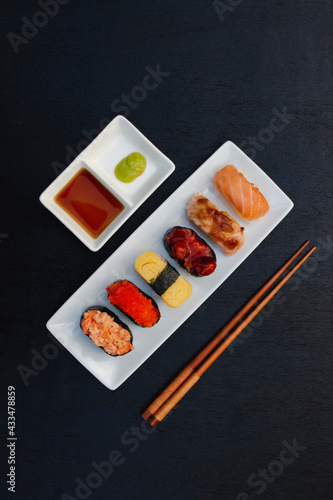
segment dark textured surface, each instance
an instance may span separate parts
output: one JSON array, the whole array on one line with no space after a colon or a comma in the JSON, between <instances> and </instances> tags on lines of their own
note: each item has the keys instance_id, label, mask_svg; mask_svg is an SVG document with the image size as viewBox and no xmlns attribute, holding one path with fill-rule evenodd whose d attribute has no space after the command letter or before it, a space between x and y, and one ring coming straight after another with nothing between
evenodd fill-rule
<instances>
[{"instance_id":1,"label":"dark textured surface","mask_svg":"<svg viewBox=\"0 0 333 500\"><path fill-rule=\"evenodd\" d=\"M17 492L13 498L41 500L68 498L119 499L234 500L256 499L329 500L333 497L332 451L333 447L332 318L332 129L333 125L332 50L333 3L327 0L226 1L217 14L212 2L206 0L72 1L60 7L59 13L15 54L6 33L21 34L23 15L30 19L39 8L36 1L2 1L0 21L3 45L2 126L1 211L0 242L2 294L1 427L2 444L6 444L6 386L16 386L17 448ZM228 138L244 148L292 199L296 207L210 299L117 391L110 392L64 349L24 385L18 371L19 363L30 368L34 348L39 354L50 341L45 325L48 318L132 232L164 200ZM110 105L141 83L149 67L158 65L170 75L129 113L129 119L176 164L176 171L99 252L93 254L38 202L38 196L55 177L54 161L65 166L67 151L85 146L83 131L99 128L103 119L115 117ZM129 437L147 403L266 280L306 238L327 246L285 290L281 298L259 320L251 335L221 357L173 413L153 434L145 433L136 441ZM84 481L94 469L91 463L105 461L116 448L126 460L90 494L75 495L76 477ZM294 442L306 448L282 471L275 462L286 442ZM269 126L275 110L285 109L294 116L282 131L268 135L261 131ZM269 467L280 474L265 486L247 484L249 476ZM246 142L250 136L264 139L254 151ZM9 465L1 461L1 482L3 487ZM14 494L4 491L1 499Z\"/></svg>"}]
</instances>

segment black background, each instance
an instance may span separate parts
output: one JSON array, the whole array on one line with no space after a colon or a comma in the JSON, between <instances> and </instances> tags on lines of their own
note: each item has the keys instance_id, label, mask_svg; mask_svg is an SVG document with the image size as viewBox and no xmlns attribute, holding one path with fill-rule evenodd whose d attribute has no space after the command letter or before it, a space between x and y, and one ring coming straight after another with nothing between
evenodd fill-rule
<instances>
[{"instance_id":1,"label":"black background","mask_svg":"<svg viewBox=\"0 0 333 500\"><path fill-rule=\"evenodd\" d=\"M9 32L22 36L23 16L30 20L39 9L38 2L1 0L1 21L3 49L2 126L1 211L0 241L2 294L1 439L5 448L7 385L16 386L16 495L18 499L60 499L66 493L75 498L76 477L85 480L94 470L91 462L107 461L111 451L117 449L126 460L88 498L99 499L205 499L241 500L248 498L308 500L330 500L333 496L332 465L332 258L332 38L333 4L328 0L297 0L225 2L228 10L219 16L212 2L206 0L70 1L15 53L7 36ZM243 146L249 136L257 137L270 123L275 108L295 115L288 125L255 153L255 160L295 203L295 208L196 313L116 391L109 391L64 349L24 383L17 368L20 364L30 368L34 354L52 342L44 323L89 276L159 205L227 139ZM66 145L75 150L84 137L81 130L97 129L102 119L113 119L112 102L142 83L147 68L158 65L168 75L127 118L176 164L176 171L141 207L98 253L91 252L39 203L38 196L56 177L54 162L66 165ZM292 284L286 285L282 299L248 338L220 357L169 418L151 434L144 432L135 445L121 444L121 436L142 423L140 413L161 389L306 239L327 245ZM305 449L258 495L259 486L250 486L246 480L278 459L285 444L295 441ZM4 498L11 497L4 484L8 470L6 453L0 465Z\"/></svg>"}]
</instances>

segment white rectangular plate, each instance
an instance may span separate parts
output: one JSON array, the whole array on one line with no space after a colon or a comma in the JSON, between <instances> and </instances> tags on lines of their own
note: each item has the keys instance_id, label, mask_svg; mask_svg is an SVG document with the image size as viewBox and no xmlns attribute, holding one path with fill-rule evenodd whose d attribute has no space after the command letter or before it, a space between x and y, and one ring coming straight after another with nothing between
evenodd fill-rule
<instances>
[{"instance_id":1,"label":"white rectangular plate","mask_svg":"<svg viewBox=\"0 0 333 500\"><path fill-rule=\"evenodd\" d=\"M286 215L293 208L293 203L267 175L232 142L226 142L157 209L105 262L70 298L54 315L46 324L49 330L79 361L109 389L116 389L205 301L248 256ZM202 193L222 210L226 211L245 227L245 243L236 254L226 257L221 249L187 219L186 209L189 199L198 192ZM81 330L79 324L80 318L84 310L91 305L103 305L114 310L133 332L135 350L121 357L110 357L103 350L98 348ZM134 263L138 255L149 250L161 254L190 282L193 288L191 297L176 309L170 309L137 274L134 269ZM168 256L163 244L163 236L167 229L177 225L193 228L214 250L217 257L217 267L214 273L207 277L197 278L193 277ZM212 182L215 172L228 164L233 164L251 182L257 185L269 202L270 210L263 218L253 223L242 220L230 205L217 190ZM137 326L109 304L105 290L107 286L118 279L128 279L157 301L162 316L159 322L152 328L142 328Z\"/></svg>"},{"instance_id":2,"label":"white rectangular plate","mask_svg":"<svg viewBox=\"0 0 333 500\"><path fill-rule=\"evenodd\" d=\"M47 208L91 250L98 251L120 227L163 182L175 169L174 164L145 137L138 129L122 116L118 114L105 128L48 187L40 196L41 203ZM87 169L113 194L123 203L124 209L96 239L92 238L74 219L55 202L54 198L60 191L82 168ZM131 183L127 184L120 181L115 177L114 170L117 164L132 152L138 152L144 155L148 163L145 172Z\"/></svg>"}]
</instances>

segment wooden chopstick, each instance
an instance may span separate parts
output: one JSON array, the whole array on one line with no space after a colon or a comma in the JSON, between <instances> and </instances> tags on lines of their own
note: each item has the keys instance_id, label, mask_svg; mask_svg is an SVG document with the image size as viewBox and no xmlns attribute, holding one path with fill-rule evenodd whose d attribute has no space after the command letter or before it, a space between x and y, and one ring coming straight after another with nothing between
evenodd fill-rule
<instances>
[{"instance_id":1,"label":"wooden chopstick","mask_svg":"<svg viewBox=\"0 0 333 500\"><path fill-rule=\"evenodd\" d=\"M190 375L154 414L150 420L150 423L153 427L157 425L185 395L195 384L199 380L202 375L243 330L290 278L308 258L315 251L316 247L313 247L289 272L271 291L249 314L230 335L227 339L210 354L206 358L199 367L194 370Z\"/></svg>"},{"instance_id":2,"label":"wooden chopstick","mask_svg":"<svg viewBox=\"0 0 333 500\"><path fill-rule=\"evenodd\" d=\"M194 357L191 361L149 406L143 413L142 416L146 421L158 410L173 393L193 372L197 367L231 330L253 306L266 292L271 286L283 273L305 248L309 244L309 240L307 240L268 281L239 311L213 338L198 355Z\"/></svg>"}]
</instances>

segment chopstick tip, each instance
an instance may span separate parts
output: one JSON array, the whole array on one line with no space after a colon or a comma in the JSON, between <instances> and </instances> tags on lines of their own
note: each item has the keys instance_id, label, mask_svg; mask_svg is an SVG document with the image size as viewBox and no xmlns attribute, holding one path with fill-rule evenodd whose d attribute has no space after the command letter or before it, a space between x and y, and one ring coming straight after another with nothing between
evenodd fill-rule
<instances>
[{"instance_id":1,"label":"chopstick tip","mask_svg":"<svg viewBox=\"0 0 333 500\"><path fill-rule=\"evenodd\" d=\"M141 415L144 420L148 420L152 415L150 411L148 409L146 410L141 414L143 415Z\"/></svg>"},{"instance_id":2,"label":"chopstick tip","mask_svg":"<svg viewBox=\"0 0 333 500\"><path fill-rule=\"evenodd\" d=\"M154 415L150 420L149 422L152 427L154 427L160 422Z\"/></svg>"}]
</instances>

